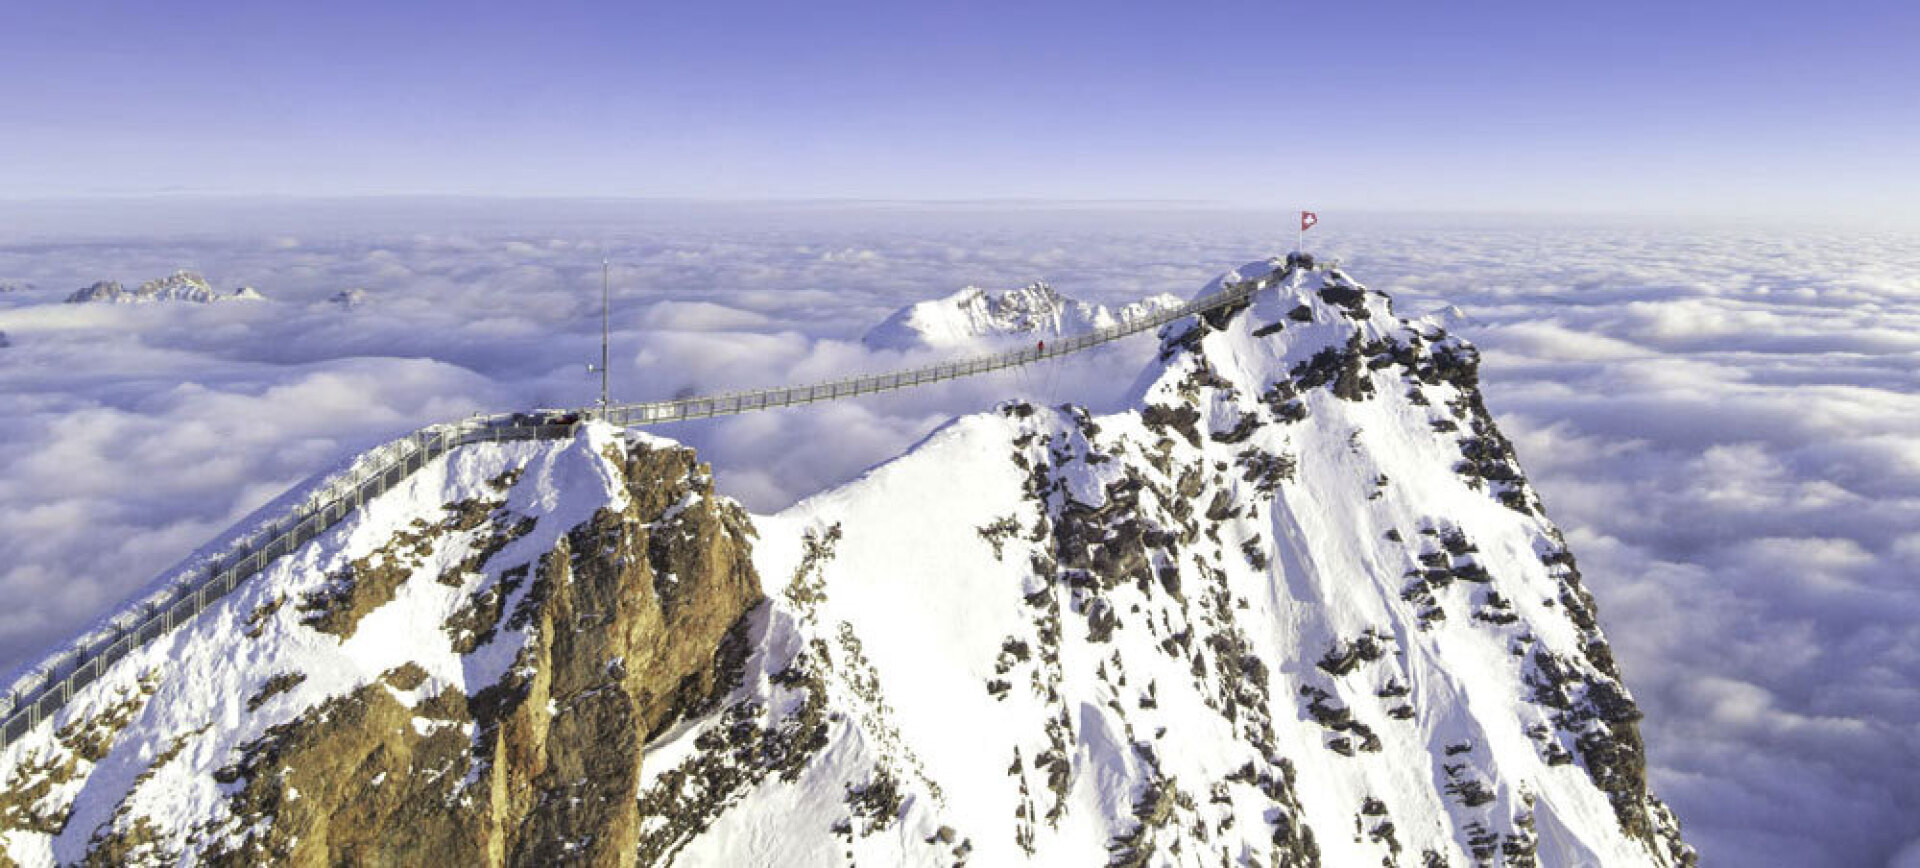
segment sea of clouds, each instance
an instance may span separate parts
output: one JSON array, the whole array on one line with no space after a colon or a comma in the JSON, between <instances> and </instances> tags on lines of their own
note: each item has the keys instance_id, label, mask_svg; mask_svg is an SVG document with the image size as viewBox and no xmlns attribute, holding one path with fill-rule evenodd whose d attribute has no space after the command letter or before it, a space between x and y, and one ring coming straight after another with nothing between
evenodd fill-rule
<instances>
[{"instance_id":1,"label":"sea of clouds","mask_svg":"<svg viewBox=\"0 0 1920 868\"><path fill-rule=\"evenodd\" d=\"M1283 215L1164 207L736 206L661 203L396 201L377 203L127 202L0 207L0 381L0 671L30 663L232 523L340 457L423 424L480 411L589 404L597 392L600 258L614 261L614 397L627 400L821 379L933 359L861 346L860 334L898 307L970 284L1002 289L1045 278L1066 295L1112 305L1164 290L1187 296L1224 268L1278 251L1292 235ZM1646 721L1654 781L1710 864L1920 865L1920 234L1538 218L1326 216L1310 244L1412 314L1458 306L1453 328L1483 346L1486 397L1579 558ZM1052 366L865 399L661 429L700 448L725 489L757 511L772 511L898 453L946 419L1012 397L1114 408L1154 349L1142 337ZM65 305L61 298L96 279L134 284L184 267L199 270L222 292L251 284L267 302ZM367 291L355 307L330 300L354 287Z\"/></svg>"}]
</instances>

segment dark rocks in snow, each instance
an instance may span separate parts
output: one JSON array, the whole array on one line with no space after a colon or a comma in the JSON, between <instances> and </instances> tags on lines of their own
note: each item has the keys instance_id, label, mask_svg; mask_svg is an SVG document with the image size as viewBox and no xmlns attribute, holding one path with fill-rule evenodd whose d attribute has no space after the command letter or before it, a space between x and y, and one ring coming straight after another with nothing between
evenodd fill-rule
<instances>
[{"instance_id":1,"label":"dark rocks in snow","mask_svg":"<svg viewBox=\"0 0 1920 868\"><path fill-rule=\"evenodd\" d=\"M1646 796L1646 762L1644 749L1636 724L1642 714L1617 680L1603 673L1584 671L1576 662L1537 648L1531 658L1531 667L1522 678L1533 690L1533 701L1552 711L1556 728L1574 735L1576 751L1596 786L1606 793L1624 830L1636 837L1651 840L1656 825L1653 814L1665 808Z\"/></svg>"},{"instance_id":2,"label":"dark rocks in snow","mask_svg":"<svg viewBox=\"0 0 1920 868\"><path fill-rule=\"evenodd\" d=\"M1276 455L1257 448L1250 448L1240 452L1236 457L1236 464L1243 470L1242 479L1252 484L1256 492L1264 496L1271 496L1279 490L1281 483L1294 479L1296 460L1288 455Z\"/></svg>"},{"instance_id":3,"label":"dark rocks in snow","mask_svg":"<svg viewBox=\"0 0 1920 868\"><path fill-rule=\"evenodd\" d=\"M1088 625L1087 641L1094 643L1103 643L1110 640L1114 631L1118 626L1119 620L1110 601L1103 597L1096 597L1088 602L1086 614Z\"/></svg>"},{"instance_id":4,"label":"dark rocks in snow","mask_svg":"<svg viewBox=\"0 0 1920 868\"><path fill-rule=\"evenodd\" d=\"M102 712L70 722L54 731L51 750L37 751L12 767L0 789L0 833L27 833L57 835L66 827L72 815L72 804L48 797L68 785L80 774L84 763L96 763L105 758L118 735L145 706L159 679L151 675L142 678L138 690L121 689Z\"/></svg>"},{"instance_id":5,"label":"dark rocks in snow","mask_svg":"<svg viewBox=\"0 0 1920 868\"><path fill-rule=\"evenodd\" d=\"M1244 311L1250 306L1250 302L1243 300L1217 308L1202 314L1201 319L1206 325L1215 330L1224 330L1235 316Z\"/></svg>"},{"instance_id":6,"label":"dark rocks in snow","mask_svg":"<svg viewBox=\"0 0 1920 868\"><path fill-rule=\"evenodd\" d=\"M1355 333L1344 348L1329 347L1323 348L1307 360L1296 365L1290 373L1296 387L1303 391L1331 384L1331 390L1336 397L1352 401L1364 400L1373 396L1375 389L1362 351L1359 334Z\"/></svg>"},{"instance_id":7,"label":"dark rocks in snow","mask_svg":"<svg viewBox=\"0 0 1920 868\"><path fill-rule=\"evenodd\" d=\"M978 535L992 547L996 561L1003 557L1005 543L1019 533L1020 529L1017 519L1012 515L1006 515L987 525L977 528Z\"/></svg>"},{"instance_id":8,"label":"dark rocks in snow","mask_svg":"<svg viewBox=\"0 0 1920 868\"><path fill-rule=\"evenodd\" d=\"M1307 418L1309 413L1304 403L1298 397L1298 391L1289 380L1280 380L1275 382L1260 396L1261 400L1279 422L1286 423L1298 422Z\"/></svg>"},{"instance_id":9,"label":"dark rocks in snow","mask_svg":"<svg viewBox=\"0 0 1920 868\"><path fill-rule=\"evenodd\" d=\"M1490 787L1481 779L1470 777L1461 777L1450 780L1445 787L1445 792L1458 798L1466 807L1473 808L1490 803L1496 799Z\"/></svg>"},{"instance_id":10,"label":"dark rocks in snow","mask_svg":"<svg viewBox=\"0 0 1920 868\"><path fill-rule=\"evenodd\" d=\"M304 673L286 672L274 676L266 681L261 687L246 703L248 712L255 712L274 696L287 692L305 681L307 677Z\"/></svg>"},{"instance_id":11,"label":"dark rocks in snow","mask_svg":"<svg viewBox=\"0 0 1920 868\"><path fill-rule=\"evenodd\" d=\"M1200 467L1187 467L1181 472L1175 486L1176 494L1183 499L1191 499L1196 497L1204 491L1205 477L1204 470Z\"/></svg>"},{"instance_id":12,"label":"dark rocks in snow","mask_svg":"<svg viewBox=\"0 0 1920 868\"><path fill-rule=\"evenodd\" d=\"M1211 434L1211 439L1216 442L1226 444L1233 444L1242 442L1249 438L1262 424L1256 415L1247 414L1240 417L1232 429L1224 432L1216 432Z\"/></svg>"},{"instance_id":13,"label":"dark rocks in snow","mask_svg":"<svg viewBox=\"0 0 1920 868\"><path fill-rule=\"evenodd\" d=\"M1596 679L1589 682L1586 697L1600 720L1614 724L1635 722L1643 718L1643 714L1617 681L1610 679Z\"/></svg>"},{"instance_id":14,"label":"dark rocks in snow","mask_svg":"<svg viewBox=\"0 0 1920 868\"><path fill-rule=\"evenodd\" d=\"M1365 305L1366 291L1356 286L1329 285L1320 289L1318 293L1322 300L1343 310L1345 316L1351 319L1362 320L1370 318L1371 313Z\"/></svg>"},{"instance_id":15,"label":"dark rocks in snow","mask_svg":"<svg viewBox=\"0 0 1920 868\"><path fill-rule=\"evenodd\" d=\"M1518 616L1507 599L1494 590L1488 590L1484 595L1481 604L1475 608L1472 617L1476 620L1495 625L1509 625L1518 621Z\"/></svg>"},{"instance_id":16,"label":"dark rocks in snow","mask_svg":"<svg viewBox=\"0 0 1920 868\"><path fill-rule=\"evenodd\" d=\"M1199 446L1201 441L1197 426L1200 416L1197 410L1189 406L1172 407L1158 404L1148 404L1142 411L1142 421L1148 428L1158 431L1170 429L1179 433L1190 445Z\"/></svg>"},{"instance_id":17,"label":"dark rocks in snow","mask_svg":"<svg viewBox=\"0 0 1920 868\"><path fill-rule=\"evenodd\" d=\"M1360 663L1377 661L1385 655L1390 640L1377 630L1369 629L1352 641L1336 641L1317 664L1320 669L1335 677L1343 676L1353 671Z\"/></svg>"},{"instance_id":18,"label":"dark rocks in snow","mask_svg":"<svg viewBox=\"0 0 1920 868\"><path fill-rule=\"evenodd\" d=\"M1203 389L1216 389L1225 396L1230 397L1236 393L1232 383L1223 378L1202 358L1196 356L1197 362L1179 383L1176 390L1188 403L1197 403Z\"/></svg>"},{"instance_id":19,"label":"dark rocks in snow","mask_svg":"<svg viewBox=\"0 0 1920 868\"><path fill-rule=\"evenodd\" d=\"M1163 361L1169 360L1183 352L1198 354L1203 338L1210 332L1204 323L1196 321L1192 323L1184 330L1167 338L1161 349L1159 358Z\"/></svg>"},{"instance_id":20,"label":"dark rocks in snow","mask_svg":"<svg viewBox=\"0 0 1920 868\"><path fill-rule=\"evenodd\" d=\"M1227 490L1220 490L1215 493L1204 514L1207 519L1212 522L1221 522L1238 515L1238 508L1235 504L1235 500Z\"/></svg>"},{"instance_id":21,"label":"dark rocks in snow","mask_svg":"<svg viewBox=\"0 0 1920 868\"><path fill-rule=\"evenodd\" d=\"M1449 527L1441 531L1440 542L1447 554L1453 557L1461 557L1478 551L1477 547L1468 539L1462 531L1455 527Z\"/></svg>"},{"instance_id":22,"label":"dark rocks in snow","mask_svg":"<svg viewBox=\"0 0 1920 868\"><path fill-rule=\"evenodd\" d=\"M891 772L882 765L868 782L859 786L847 785L845 800L853 819L859 823L852 830L855 835L864 837L890 826L898 819L904 798Z\"/></svg>"},{"instance_id":23,"label":"dark rocks in snow","mask_svg":"<svg viewBox=\"0 0 1920 868\"><path fill-rule=\"evenodd\" d=\"M303 624L344 639L352 638L360 620L374 609L392 600L401 584L407 581L448 537L471 537L475 550L458 567L437 578L459 584L457 577L484 571L492 556L532 529L533 523L504 509L505 498L488 501L474 499L450 505L441 520L435 524L422 519L399 531L375 552L354 561L319 588L304 595L298 604Z\"/></svg>"},{"instance_id":24,"label":"dark rocks in snow","mask_svg":"<svg viewBox=\"0 0 1920 868\"><path fill-rule=\"evenodd\" d=\"M1425 364L1415 367L1414 373L1421 382L1431 385L1444 383L1452 385L1464 393L1478 393L1478 368L1480 357L1476 348L1457 340L1449 340L1434 344Z\"/></svg>"},{"instance_id":25,"label":"dark rocks in snow","mask_svg":"<svg viewBox=\"0 0 1920 868\"><path fill-rule=\"evenodd\" d=\"M1304 684L1300 691L1308 700L1305 710L1309 717L1321 726L1332 732L1345 734L1336 736L1327 742L1327 747L1348 756L1354 755L1354 751L1367 752L1379 752L1382 747L1381 741L1371 728L1354 718L1350 708L1331 704L1332 696L1324 690Z\"/></svg>"},{"instance_id":26,"label":"dark rocks in snow","mask_svg":"<svg viewBox=\"0 0 1920 868\"><path fill-rule=\"evenodd\" d=\"M1261 539L1256 537L1246 540L1241 547L1242 554L1252 569L1259 571L1263 571L1267 569L1269 562L1264 550L1264 545Z\"/></svg>"},{"instance_id":27,"label":"dark rocks in snow","mask_svg":"<svg viewBox=\"0 0 1920 868\"><path fill-rule=\"evenodd\" d=\"M1155 777L1147 782L1141 793L1134 801L1133 814L1136 825L1129 833L1117 837L1108 843L1109 868L1144 868L1149 865L1156 850L1152 837L1156 830L1166 827L1172 821L1176 808L1193 811L1194 803L1191 797L1175 789L1171 781L1161 777Z\"/></svg>"}]
</instances>

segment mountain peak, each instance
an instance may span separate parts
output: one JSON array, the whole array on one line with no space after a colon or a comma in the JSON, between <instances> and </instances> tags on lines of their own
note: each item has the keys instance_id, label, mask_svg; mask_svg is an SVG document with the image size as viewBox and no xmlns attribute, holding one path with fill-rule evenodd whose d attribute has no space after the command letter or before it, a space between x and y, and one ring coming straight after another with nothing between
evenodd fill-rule
<instances>
[{"instance_id":1,"label":"mountain peak","mask_svg":"<svg viewBox=\"0 0 1920 868\"><path fill-rule=\"evenodd\" d=\"M58 714L0 753L0 844L14 861L419 860L670 864L1691 865L1697 858L1648 784L1638 718L1577 567L1479 396L1474 348L1430 323L1398 319L1389 301L1330 266L1287 269L1269 261L1234 269L1205 289L1286 276L1242 302L1166 328L1132 407L1108 414L1016 402L951 421L901 456L773 516L750 516L714 491L710 470L673 442L587 424L568 442L476 444L441 456L177 629L117 661Z\"/></svg>"},{"instance_id":2,"label":"mountain peak","mask_svg":"<svg viewBox=\"0 0 1920 868\"><path fill-rule=\"evenodd\" d=\"M265 296L250 286L242 286L230 295L221 295L197 272L186 269L179 269L166 277L145 281L135 290L127 290L117 281L100 281L73 293L65 299L69 303L142 303L177 301L200 303L210 303L224 301L253 301L264 300Z\"/></svg>"},{"instance_id":3,"label":"mountain peak","mask_svg":"<svg viewBox=\"0 0 1920 868\"><path fill-rule=\"evenodd\" d=\"M1178 297L1162 293L1116 308L1065 297L1043 280L1019 288L995 292L970 285L948 296L904 306L868 332L861 340L872 348L893 350L988 348L995 345L1083 333L1129 321L1180 305Z\"/></svg>"}]
</instances>

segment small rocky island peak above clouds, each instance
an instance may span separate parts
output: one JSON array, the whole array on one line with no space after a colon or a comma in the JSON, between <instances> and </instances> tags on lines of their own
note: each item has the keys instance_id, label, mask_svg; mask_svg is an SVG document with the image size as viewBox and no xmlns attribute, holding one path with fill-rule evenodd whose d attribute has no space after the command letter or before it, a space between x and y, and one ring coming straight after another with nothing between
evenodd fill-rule
<instances>
[{"instance_id":1,"label":"small rocky island peak above clouds","mask_svg":"<svg viewBox=\"0 0 1920 868\"><path fill-rule=\"evenodd\" d=\"M252 287L243 286L228 294L220 294L198 273L182 268L167 277L146 281L134 290L127 290L117 281L100 281L77 291L67 297L67 303L146 303L176 301L200 303L263 300L264 296Z\"/></svg>"}]
</instances>

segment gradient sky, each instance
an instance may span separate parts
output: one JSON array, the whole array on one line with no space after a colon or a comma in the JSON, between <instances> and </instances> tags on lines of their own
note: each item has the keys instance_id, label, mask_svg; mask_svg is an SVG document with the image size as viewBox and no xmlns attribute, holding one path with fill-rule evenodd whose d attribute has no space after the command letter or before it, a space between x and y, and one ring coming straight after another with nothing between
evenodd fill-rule
<instances>
[{"instance_id":1,"label":"gradient sky","mask_svg":"<svg viewBox=\"0 0 1920 868\"><path fill-rule=\"evenodd\" d=\"M628 196L711 198L1166 199L1400 209L1659 212L1685 214L1850 214L1870 220L1920 218L1920 6L1898 2L1478 3L1391 2L1143 3L926 2L814 3L112 3L78 0L0 10L0 199L146 194Z\"/></svg>"}]
</instances>

